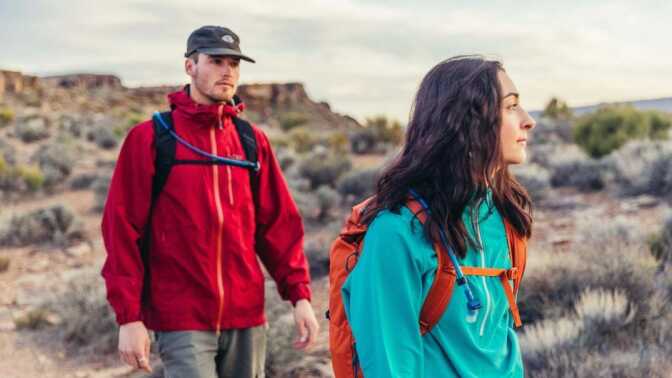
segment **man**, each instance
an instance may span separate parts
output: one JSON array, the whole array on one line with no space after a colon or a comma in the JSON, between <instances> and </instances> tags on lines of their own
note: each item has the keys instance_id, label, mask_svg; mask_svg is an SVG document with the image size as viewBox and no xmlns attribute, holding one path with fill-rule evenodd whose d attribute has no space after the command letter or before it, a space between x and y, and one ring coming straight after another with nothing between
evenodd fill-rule
<instances>
[{"instance_id":1,"label":"man","mask_svg":"<svg viewBox=\"0 0 672 378\"><path fill-rule=\"evenodd\" d=\"M119 155L103 215L102 230L108 255L102 270L107 288L107 296L119 323L119 351L121 359L130 366L150 371L148 329L154 330L167 377L263 377L265 352L264 277L257 259L257 255L276 282L280 295L294 304L294 316L299 337L294 346L305 350L315 339L319 328L310 303L309 273L303 250L303 225L266 135L252 125L259 170L255 171L232 165L213 164L208 154L239 161L249 159L238 129L238 116L244 106L235 95L239 79L241 59L253 63L252 59L241 53L239 36L225 27L205 26L193 31L187 42L185 71L191 78L191 84L168 96L173 111L162 119L183 140L175 144L174 159L188 162L172 166L161 192L153 198L153 178L157 172L154 122L148 120L130 130ZM149 240L146 254L141 240Z\"/></svg>"}]
</instances>

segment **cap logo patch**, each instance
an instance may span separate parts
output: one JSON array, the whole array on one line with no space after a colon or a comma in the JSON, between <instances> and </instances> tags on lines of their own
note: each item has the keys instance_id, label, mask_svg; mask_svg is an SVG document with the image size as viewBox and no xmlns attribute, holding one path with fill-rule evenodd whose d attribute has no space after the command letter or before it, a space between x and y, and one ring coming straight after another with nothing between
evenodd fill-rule
<instances>
[{"instance_id":1,"label":"cap logo patch","mask_svg":"<svg viewBox=\"0 0 672 378\"><path fill-rule=\"evenodd\" d=\"M228 35L225 35L221 37L222 41L229 43L234 43L234 38L232 36Z\"/></svg>"}]
</instances>

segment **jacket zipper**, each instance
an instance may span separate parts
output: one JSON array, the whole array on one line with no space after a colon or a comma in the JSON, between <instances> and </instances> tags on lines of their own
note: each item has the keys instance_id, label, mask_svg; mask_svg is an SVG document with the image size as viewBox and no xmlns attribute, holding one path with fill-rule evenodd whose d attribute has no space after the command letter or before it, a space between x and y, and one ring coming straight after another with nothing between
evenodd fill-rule
<instances>
[{"instance_id":1,"label":"jacket zipper","mask_svg":"<svg viewBox=\"0 0 672 378\"><path fill-rule=\"evenodd\" d=\"M483 201L484 200L480 199L476 203L476 204L472 210L472 218L471 216L472 223L476 236L478 244L477 248L479 251L481 259L481 267L486 269L485 262L485 255L484 253L485 247L481 237L479 222L480 208ZM480 336L483 336L484 332L485 325L488 317L491 310L491 297L488 288L485 276L481 276L483 284L484 291L486 295L486 303L485 310L479 333Z\"/></svg>"},{"instance_id":2,"label":"jacket zipper","mask_svg":"<svg viewBox=\"0 0 672 378\"><path fill-rule=\"evenodd\" d=\"M224 300L224 289L222 273L222 240L224 221L224 215L220 196L219 175L218 165L214 164L212 165L213 175L213 180L214 196L217 213L217 217L218 223L216 239L216 264L217 280L219 300L218 312L216 324L216 332L218 336L221 331L221 319L223 314ZM211 147L212 153L217 156L216 128L212 127L210 131ZM220 105L219 114L220 112L219 123L220 130L222 126L221 117L222 108Z\"/></svg>"}]
</instances>

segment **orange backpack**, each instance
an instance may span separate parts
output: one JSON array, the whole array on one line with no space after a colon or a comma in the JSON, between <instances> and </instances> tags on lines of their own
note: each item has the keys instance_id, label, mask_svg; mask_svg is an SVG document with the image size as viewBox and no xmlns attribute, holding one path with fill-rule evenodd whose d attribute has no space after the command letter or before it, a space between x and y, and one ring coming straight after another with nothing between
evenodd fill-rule
<instances>
[{"instance_id":1,"label":"orange backpack","mask_svg":"<svg viewBox=\"0 0 672 378\"><path fill-rule=\"evenodd\" d=\"M368 226L360 223L361 214L372 198L369 198L354 207L339 236L332 244L329 252L330 262L330 270L329 309L326 314L329 321L329 339L333 370L336 378L354 378L363 377L355 350L355 341L346 317L341 295L341 287L354 267L362 250L362 242ZM442 243L438 242L433 245L438 259L438 268L432 285L421 310L418 326L422 336L430 331L442 316L450 300L456 280L456 272ZM471 267L461 267L463 275L500 276L517 328L522 326L517 305L515 299L526 264L526 240L520 237L512 226L505 220L505 225L512 264L512 268L508 270L502 269ZM420 203L410 198L406 205L418 218L424 224L426 215ZM508 281L513 280L513 289Z\"/></svg>"}]
</instances>

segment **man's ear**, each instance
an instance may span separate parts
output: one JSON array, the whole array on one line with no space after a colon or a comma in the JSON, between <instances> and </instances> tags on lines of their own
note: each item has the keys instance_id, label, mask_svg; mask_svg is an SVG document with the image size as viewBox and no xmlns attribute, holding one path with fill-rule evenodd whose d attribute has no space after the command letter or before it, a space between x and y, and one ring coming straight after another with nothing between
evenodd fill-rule
<instances>
[{"instance_id":1,"label":"man's ear","mask_svg":"<svg viewBox=\"0 0 672 378\"><path fill-rule=\"evenodd\" d=\"M190 76L194 76L195 74L196 67L195 66L196 64L192 59L188 58L186 59L185 60L185 72Z\"/></svg>"}]
</instances>

